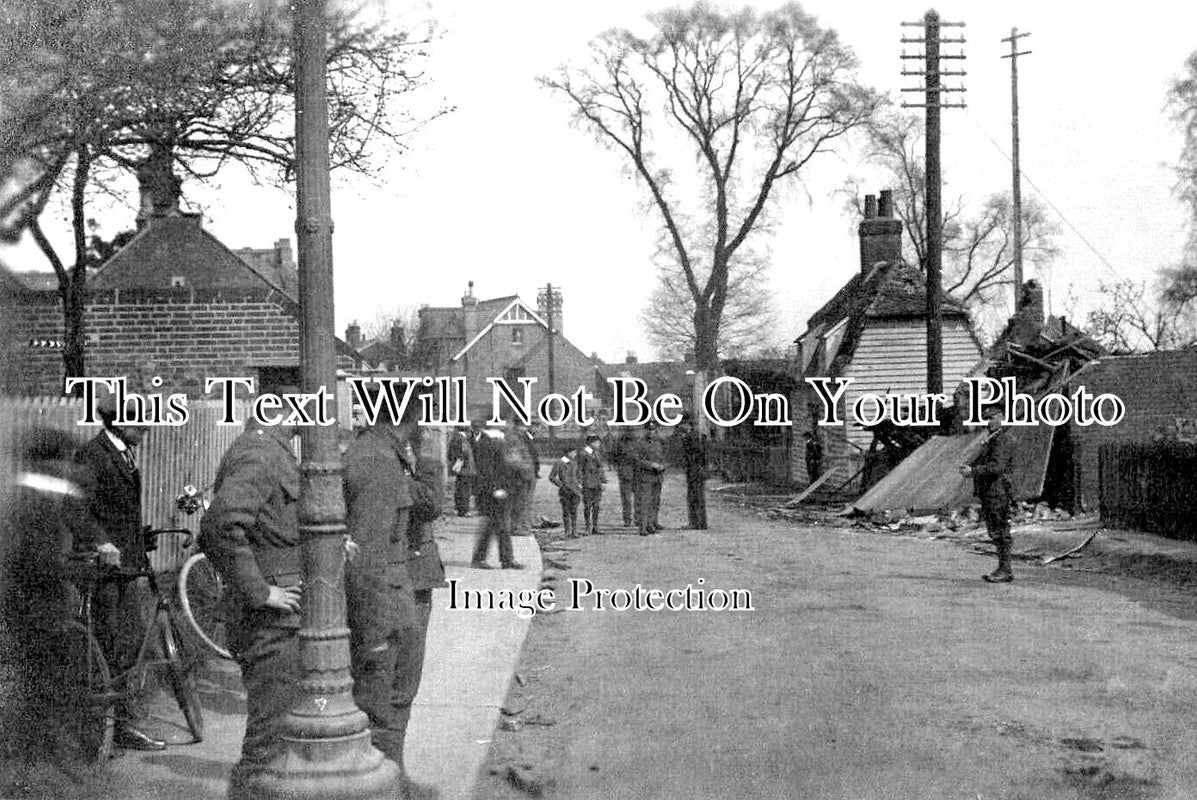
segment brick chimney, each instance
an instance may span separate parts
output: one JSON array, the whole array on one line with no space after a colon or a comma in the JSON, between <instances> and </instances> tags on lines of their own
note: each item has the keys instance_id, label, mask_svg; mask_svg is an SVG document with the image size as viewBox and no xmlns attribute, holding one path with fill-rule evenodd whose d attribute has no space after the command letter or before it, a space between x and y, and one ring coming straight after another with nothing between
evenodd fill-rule
<instances>
[{"instance_id":1,"label":"brick chimney","mask_svg":"<svg viewBox=\"0 0 1197 800\"><path fill-rule=\"evenodd\" d=\"M362 338L361 329L357 321L353 321L347 327L345 333L345 340L348 345L355 349L359 348L362 343Z\"/></svg>"},{"instance_id":2,"label":"brick chimney","mask_svg":"<svg viewBox=\"0 0 1197 800\"><path fill-rule=\"evenodd\" d=\"M902 250L902 222L893 216L892 190L883 190L880 194L880 202L872 195L866 195L864 217L858 227L860 241L861 267L862 273L866 274L879 262L894 263L903 261Z\"/></svg>"},{"instance_id":3,"label":"brick chimney","mask_svg":"<svg viewBox=\"0 0 1197 800\"><path fill-rule=\"evenodd\" d=\"M390 345L400 360L406 358L406 341L405 330L402 324L395 320L392 324L390 335Z\"/></svg>"},{"instance_id":4,"label":"brick chimney","mask_svg":"<svg viewBox=\"0 0 1197 800\"><path fill-rule=\"evenodd\" d=\"M638 363L637 357L634 351L628 351L625 359L625 363L630 364L634 364Z\"/></svg>"},{"instance_id":5,"label":"brick chimney","mask_svg":"<svg viewBox=\"0 0 1197 800\"><path fill-rule=\"evenodd\" d=\"M468 283L468 288L466 294L462 296L461 300L463 311L463 326L466 344L472 341L479 331L478 320L478 301L474 294L474 283L471 279Z\"/></svg>"},{"instance_id":6,"label":"brick chimney","mask_svg":"<svg viewBox=\"0 0 1197 800\"><path fill-rule=\"evenodd\" d=\"M1022 287L1019 296L1011 333L1012 340L1018 343L1028 344L1034 341L1042 331L1045 323L1045 312L1043 291L1038 282L1032 279L1025 282Z\"/></svg>"},{"instance_id":7,"label":"brick chimney","mask_svg":"<svg viewBox=\"0 0 1197 800\"><path fill-rule=\"evenodd\" d=\"M181 181L173 172L173 164L170 147L161 145L154 145L149 156L139 166L137 171L140 193L140 207L136 219L138 229L143 228L152 218L161 217L179 216L179 198L181 194Z\"/></svg>"}]
</instances>

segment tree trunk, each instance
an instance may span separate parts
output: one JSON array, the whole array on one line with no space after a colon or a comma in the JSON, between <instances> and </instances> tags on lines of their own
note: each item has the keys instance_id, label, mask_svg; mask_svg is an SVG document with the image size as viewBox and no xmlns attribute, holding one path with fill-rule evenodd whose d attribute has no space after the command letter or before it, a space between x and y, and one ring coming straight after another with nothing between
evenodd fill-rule
<instances>
[{"instance_id":1,"label":"tree trunk","mask_svg":"<svg viewBox=\"0 0 1197 800\"><path fill-rule=\"evenodd\" d=\"M694 321L695 329L695 369L712 374L718 365L718 320L714 319L709 309L699 305L695 313Z\"/></svg>"},{"instance_id":2,"label":"tree trunk","mask_svg":"<svg viewBox=\"0 0 1197 800\"><path fill-rule=\"evenodd\" d=\"M67 273L67 282L60 282L60 294L63 303L64 335L63 365L65 378L85 376L85 328L86 272L88 257L86 244L85 191L89 175L91 156L86 146L81 146L79 150L72 191L72 221L74 237L74 264ZM80 396L82 387L78 387L75 395Z\"/></svg>"}]
</instances>

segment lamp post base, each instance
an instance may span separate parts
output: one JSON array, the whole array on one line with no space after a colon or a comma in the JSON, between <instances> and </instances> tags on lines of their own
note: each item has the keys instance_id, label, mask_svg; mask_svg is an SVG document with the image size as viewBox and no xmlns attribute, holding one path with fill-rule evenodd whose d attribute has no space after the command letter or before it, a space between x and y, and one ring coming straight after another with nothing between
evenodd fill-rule
<instances>
[{"instance_id":1,"label":"lamp post base","mask_svg":"<svg viewBox=\"0 0 1197 800\"><path fill-rule=\"evenodd\" d=\"M371 745L370 732L363 731L352 735L322 739L300 739L289 736L283 736L284 753L270 768L254 775L246 781L240 798L256 800L365 800L372 798L392 798L397 796L402 786L399 767Z\"/></svg>"}]
</instances>

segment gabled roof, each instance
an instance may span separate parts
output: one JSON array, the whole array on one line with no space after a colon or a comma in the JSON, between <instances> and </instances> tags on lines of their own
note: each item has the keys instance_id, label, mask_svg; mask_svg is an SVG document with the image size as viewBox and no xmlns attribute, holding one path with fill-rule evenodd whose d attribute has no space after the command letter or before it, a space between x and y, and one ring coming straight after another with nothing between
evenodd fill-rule
<instances>
[{"instance_id":1,"label":"gabled roof","mask_svg":"<svg viewBox=\"0 0 1197 800\"><path fill-rule=\"evenodd\" d=\"M198 218L190 215L152 218L132 239L89 277L89 289L159 289L172 288L174 279L182 279L182 285L188 288L207 289L282 288L236 254L203 228Z\"/></svg>"},{"instance_id":2,"label":"gabled roof","mask_svg":"<svg viewBox=\"0 0 1197 800\"><path fill-rule=\"evenodd\" d=\"M689 404L693 385L693 366L682 361L657 361L651 362L615 363L600 368L605 378L620 377L637 378L645 382L649 397L656 397L666 393L676 394Z\"/></svg>"},{"instance_id":3,"label":"gabled roof","mask_svg":"<svg viewBox=\"0 0 1197 800\"><path fill-rule=\"evenodd\" d=\"M826 303L809 318L807 331L794 341L805 345L803 356L807 361L811 361L815 348L810 346L812 342L823 341L825 350L821 359L830 375L839 375L851 360L868 320L913 320L926 319L926 283L922 271L916 266L900 262L879 262L867 273L858 272ZM963 306L947 295L942 294L942 317L968 321L969 315Z\"/></svg>"},{"instance_id":4,"label":"gabled roof","mask_svg":"<svg viewBox=\"0 0 1197 800\"><path fill-rule=\"evenodd\" d=\"M514 310L520 310L529 317L528 321L547 329L549 325L539 314L525 303L517 296L512 296L504 306L497 305L505 298L479 302L479 313L491 314L496 307L501 309L490 318L488 323L458 352L450 359L456 361L465 355L470 349L496 326L504 322L504 317Z\"/></svg>"}]
</instances>

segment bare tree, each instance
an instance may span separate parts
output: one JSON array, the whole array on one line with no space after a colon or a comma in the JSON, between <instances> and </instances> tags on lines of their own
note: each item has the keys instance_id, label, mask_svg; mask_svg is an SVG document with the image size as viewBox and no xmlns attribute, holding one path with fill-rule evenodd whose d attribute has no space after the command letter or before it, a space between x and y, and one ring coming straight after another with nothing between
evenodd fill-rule
<instances>
[{"instance_id":1,"label":"bare tree","mask_svg":"<svg viewBox=\"0 0 1197 800\"><path fill-rule=\"evenodd\" d=\"M1182 74L1171 82L1167 97L1167 108L1182 134L1183 141L1177 165L1177 192L1190 209L1190 225L1189 250L1191 255L1197 252L1197 50L1186 58Z\"/></svg>"},{"instance_id":2,"label":"bare tree","mask_svg":"<svg viewBox=\"0 0 1197 800\"><path fill-rule=\"evenodd\" d=\"M776 315L768 287L769 256L749 244L736 252L728 271L728 300L724 310L720 333L720 354L727 357L740 357L748 350L755 350L777 339ZM693 296L689 293L684 273L678 264L675 251L667 234L663 232L654 261L657 271L657 281L640 316L640 321L649 342L662 359L693 358L697 348L694 320L695 305ZM698 253L694 267L700 283L707 281L707 271L702 264L704 253Z\"/></svg>"},{"instance_id":3,"label":"bare tree","mask_svg":"<svg viewBox=\"0 0 1197 800\"><path fill-rule=\"evenodd\" d=\"M1112 284L1100 284L1103 306L1089 313L1085 328L1087 333L1112 352L1120 354L1183 348L1197 344L1197 316L1191 282L1186 285L1186 277L1177 277L1183 273L1191 280L1191 269L1162 269L1156 293L1149 293L1146 282L1125 280Z\"/></svg>"},{"instance_id":4,"label":"bare tree","mask_svg":"<svg viewBox=\"0 0 1197 800\"><path fill-rule=\"evenodd\" d=\"M645 185L675 253L677 295L690 297L697 369L710 370L717 366L725 315L731 297L734 256L759 229L778 183L797 177L810 160L870 117L877 103L876 95L856 81L856 59L833 31L825 30L795 2L763 15L749 9L727 14L701 1L688 9L671 9L648 17L656 32L644 39L623 28L606 32L591 43L591 60L584 66L562 66L554 76L541 78L542 84L569 99L578 123L627 159L630 169ZM670 161L666 154L683 152L688 156Z\"/></svg>"},{"instance_id":5,"label":"bare tree","mask_svg":"<svg viewBox=\"0 0 1197 800\"><path fill-rule=\"evenodd\" d=\"M944 240L944 288L946 293L974 311L993 305L1001 291L1012 284L1015 253L1013 226L1013 204L1009 191L989 195L976 209L966 210L963 198L958 197L945 203L943 224ZM925 267L927 257L926 180L923 161L924 136L922 123L917 117L891 110L878 117L864 129L867 137L866 157L892 180L895 188L895 213L903 223L906 238L921 269ZM1033 266L1047 267L1057 258L1060 229L1041 204L1032 197L1026 197L1022 209L1022 242L1024 261ZM850 204L859 211L860 180L851 179L845 184Z\"/></svg>"},{"instance_id":6,"label":"bare tree","mask_svg":"<svg viewBox=\"0 0 1197 800\"><path fill-rule=\"evenodd\" d=\"M166 197L180 194L174 165L196 179L210 178L231 161L247 166L255 176L270 167L268 179L281 183L290 179L294 161L292 56L289 13L283 0L243 5L214 0L91 0L67 4L0 0L5 23L0 34L0 85L12 99L0 113L0 237L14 239L27 229L57 274L65 324L64 364L67 376L83 375L83 316L86 270L96 262L89 248L87 205L116 170L132 171L157 184ZM328 59L331 152L333 165L369 174L379 153L401 151L403 136L420 123L395 110L396 98L421 84L422 76L411 68L423 53L430 36L412 37L361 23L351 12L335 12L330 24ZM40 223L48 202L60 191L69 193L74 244L72 258L64 259L54 250Z\"/></svg>"}]
</instances>

